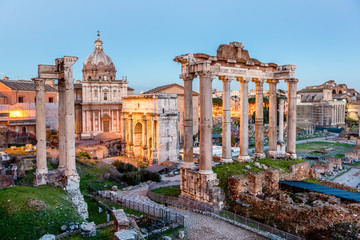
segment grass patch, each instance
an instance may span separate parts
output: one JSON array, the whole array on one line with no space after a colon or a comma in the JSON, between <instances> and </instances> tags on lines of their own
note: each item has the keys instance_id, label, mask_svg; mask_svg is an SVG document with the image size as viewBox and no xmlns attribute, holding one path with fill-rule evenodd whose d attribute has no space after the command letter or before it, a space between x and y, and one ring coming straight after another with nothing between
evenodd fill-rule
<instances>
[{"instance_id":1,"label":"grass patch","mask_svg":"<svg viewBox=\"0 0 360 240\"><path fill-rule=\"evenodd\" d=\"M353 148L353 145L349 144L339 143L325 142L321 141L317 141L315 142L297 144L296 149L297 147L297 154L302 155L309 155L326 157L331 156L339 158L346 156L343 154L346 152L352 152ZM325 149L329 149L327 150L325 152Z\"/></svg>"},{"instance_id":2,"label":"grass patch","mask_svg":"<svg viewBox=\"0 0 360 240\"><path fill-rule=\"evenodd\" d=\"M78 216L76 211L68 200L66 194L61 188L45 186L35 187L15 186L17 187L9 187L0 189L0 233L1 239L24 239L29 240L34 239L38 239L46 233L60 234L60 227L69 222L82 222L82 219Z\"/></svg>"},{"instance_id":3,"label":"grass patch","mask_svg":"<svg viewBox=\"0 0 360 240\"><path fill-rule=\"evenodd\" d=\"M178 197L181 193L181 191L180 186L171 186L167 187L164 187L152 190L152 192L156 193L157 194L161 194L167 196Z\"/></svg>"},{"instance_id":4,"label":"grass patch","mask_svg":"<svg viewBox=\"0 0 360 240\"><path fill-rule=\"evenodd\" d=\"M312 179L303 179L302 181L315 184L322 185L321 181L315 178L310 178Z\"/></svg>"},{"instance_id":5,"label":"grass patch","mask_svg":"<svg viewBox=\"0 0 360 240\"><path fill-rule=\"evenodd\" d=\"M345 154L342 154L338 153L340 154L335 154L334 157L336 158L340 158L345 157Z\"/></svg>"},{"instance_id":6,"label":"grass patch","mask_svg":"<svg viewBox=\"0 0 360 240\"><path fill-rule=\"evenodd\" d=\"M354 166L356 166L360 165L360 160L359 162L355 162L348 165Z\"/></svg>"},{"instance_id":7,"label":"grass patch","mask_svg":"<svg viewBox=\"0 0 360 240\"><path fill-rule=\"evenodd\" d=\"M254 173L263 171L263 169L259 168L254 165L255 162L234 162L232 163L224 164L220 164L213 167L213 171L217 174L217 176L220 181L219 186L225 191L228 177L235 175L245 175L250 173ZM260 164L264 164L270 168L275 169L280 169L286 172L289 172L288 166L296 164L301 162L304 160L294 159L290 160L280 159L260 159L256 161L260 163ZM250 169L245 168L247 165L251 167Z\"/></svg>"}]
</instances>

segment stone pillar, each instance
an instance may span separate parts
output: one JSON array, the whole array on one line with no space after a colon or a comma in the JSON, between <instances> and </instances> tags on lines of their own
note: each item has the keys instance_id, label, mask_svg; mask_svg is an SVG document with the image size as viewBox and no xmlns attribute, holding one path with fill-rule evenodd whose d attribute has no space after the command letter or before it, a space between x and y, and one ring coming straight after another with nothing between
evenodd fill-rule
<instances>
[{"instance_id":1,"label":"stone pillar","mask_svg":"<svg viewBox=\"0 0 360 240\"><path fill-rule=\"evenodd\" d=\"M59 144L59 165L58 167L59 171L65 171L66 167L66 137L65 128L66 124L65 119L65 82L61 80L58 80L58 92L59 96L58 107L58 122L59 128L58 126ZM83 124L82 124L84 127L85 117L83 113L83 115ZM84 133L84 128L83 131Z\"/></svg>"},{"instance_id":2,"label":"stone pillar","mask_svg":"<svg viewBox=\"0 0 360 240\"><path fill-rule=\"evenodd\" d=\"M98 114L98 131L101 131L101 115L100 110L97 110Z\"/></svg>"},{"instance_id":3,"label":"stone pillar","mask_svg":"<svg viewBox=\"0 0 360 240\"><path fill-rule=\"evenodd\" d=\"M94 133L96 131L95 118L95 110L90 111L92 112L92 132Z\"/></svg>"},{"instance_id":4,"label":"stone pillar","mask_svg":"<svg viewBox=\"0 0 360 240\"><path fill-rule=\"evenodd\" d=\"M69 177L70 176L78 176L76 169L75 158L75 123L74 100L74 80L72 76L72 65L77 61L78 57L64 57L64 66L65 72L64 70L65 92L65 104L66 102L65 111L65 119L66 123L65 127L66 145L66 168L65 175Z\"/></svg>"},{"instance_id":5,"label":"stone pillar","mask_svg":"<svg viewBox=\"0 0 360 240\"><path fill-rule=\"evenodd\" d=\"M133 145L134 147L133 138L133 122L132 115L129 115L129 125L128 123L129 131L129 156L132 157L134 156Z\"/></svg>"},{"instance_id":6,"label":"stone pillar","mask_svg":"<svg viewBox=\"0 0 360 240\"><path fill-rule=\"evenodd\" d=\"M34 175L34 185L47 185L47 176L48 172L46 154L46 126L45 103L45 79L39 78L34 78L32 79L35 83L36 89L36 137L37 141L36 148L36 160L37 166L36 171Z\"/></svg>"},{"instance_id":7,"label":"stone pillar","mask_svg":"<svg viewBox=\"0 0 360 240\"><path fill-rule=\"evenodd\" d=\"M126 120L124 115L123 114L121 119L122 123L121 128L122 136L122 154L126 154Z\"/></svg>"},{"instance_id":8,"label":"stone pillar","mask_svg":"<svg viewBox=\"0 0 360 240\"><path fill-rule=\"evenodd\" d=\"M238 158L240 162L251 160L248 154L248 85L249 79L241 77L236 78L240 83L240 95L241 93L240 100L240 134L239 139L240 137L240 154Z\"/></svg>"},{"instance_id":9,"label":"stone pillar","mask_svg":"<svg viewBox=\"0 0 360 240\"><path fill-rule=\"evenodd\" d=\"M189 75L182 75L181 77L184 81L184 137L184 157L182 167L184 168L188 168L190 169L195 167L193 159L193 95L192 84L193 80L196 76L192 74L187 74Z\"/></svg>"},{"instance_id":10,"label":"stone pillar","mask_svg":"<svg viewBox=\"0 0 360 240\"><path fill-rule=\"evenodd\" d=\"M147 136L147 118L145 114L143 117L143 133L144 131L143 140L143 153L145 160L148 160L148 153L147 155L148 151L147 140L148 139Z\"/></svg>"},{"instance_id":11,"label":"stone pillar","mask_svg":"<svg viewBox=\"0 0 360 240\"><path fill-rule=\"evenodd\" d=\"M85 124L86 120L86 111L84 110L82 110L82 133L85 133L86 131L86 122ZM59 112L60 110L60 92L59 95L59 102L58 104L59 108Z\"/></svg>"},{"instance_id":12,"label":"stone pillar","mask_svg":"<svg viewBox=\"0 0 360 240\"><path fill-rule=\"evenodd\" d=\"M157 150L157 125L156 118L154 115L152 118L152 135L153 133L152 140L152 150L151 148L152 154L152 164L154 164L158 163Z\"/></svg>"},{"instance_id":13,"label":"stone pillar","mask_svg":"<svg viewBox=\"0 0 360 240\"><path fill-rule=\"evenodd\" d=\"M224 162L232 162L231 147L231 124L230 93L230 87L231 79L230 79L226 76L222 76L218 78L223 81L223 105L222 126L222 157L221 161Z\"/></svg>"},{"instance_id":14,"label":"stone pillar","mask_svg":"<svg viewBox=\"0 0 360 240\"><path fill-rule=\"evenodd\" d=\"M199 74L200 78L200 164L199 173L204 174L213 174L212 167L212 81L214 77L213 72L202 72Z\"/></svg>"},{"instance_id":15,"label":"stone pillar","mask_svg":"<svg viewBox=\"0 0 360 240\"><path fill-rule=\"evenodd\" d=\"M284 99L280 99L279 102L279 141L283 142L284 140ZM306 129L307 135L309 132L309 130L307 126Z\"/></svg>"},{"instance_id":16,"label":"stone pillar","mask_svg":"<svg viewBox=\"0 0 360 240\"><path fill-rule=\"evenodd\" d=\"M297 85L298 79L292 78L290 79L286 79L285 81L287 82L288 86L288 91L287 95L288 99L288 108L287 123L288 121L287 128L287 152L291 158L296 158L296 109L297 89Z\"/></svg>"},{"instance_id":17,"label":"stone pillar","mask_svg":"<svg viewBox=\"0 0 360 240\"><path fill-rule=\"evenodd\" d=\"M269 148L268 155L272 156L276 156L277 150L277 103L276 86L279 81L280 80L274 79L268 79L267 82L269 85L269 135L268 133L269 139Z\"/></svg>"},{"instance_id":18,"label":"stone pillar","mask_svg":"<svg viewBox=\"0 0 360 240\"><path fill-rule=\"evenodd\" d=\"M255 120L255 151L254 156L257 158L265 158L264 149L264 135L263 114L263 86L264 80L262 79L256 78L252 80L254 81L256 85L256 99Z\"/></svg>"}]
</instances>

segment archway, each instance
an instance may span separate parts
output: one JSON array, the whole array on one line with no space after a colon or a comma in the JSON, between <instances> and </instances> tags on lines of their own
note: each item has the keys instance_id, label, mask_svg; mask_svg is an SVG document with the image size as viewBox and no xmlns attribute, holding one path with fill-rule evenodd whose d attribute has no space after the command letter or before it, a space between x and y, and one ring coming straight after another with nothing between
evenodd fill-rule
<instances>
[{"instance_id":1,"label":"archway","mask_svg":"<svg viewBox=\"0 0 360 240\"><path fill-rule=\"evenodd\" d=\"M134 153L136 157L141 156L142 152L142 148L141 150L142 144L142 125L141 123L137 123L135 126L134 133Z\"/></svg>"}]
</instances>

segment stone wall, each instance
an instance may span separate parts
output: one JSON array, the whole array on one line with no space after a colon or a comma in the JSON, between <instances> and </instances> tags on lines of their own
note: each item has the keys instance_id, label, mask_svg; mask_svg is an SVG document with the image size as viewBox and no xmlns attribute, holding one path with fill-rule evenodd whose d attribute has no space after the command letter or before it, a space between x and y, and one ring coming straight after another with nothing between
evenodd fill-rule
<instances>
[{"instance_id":1,"label":"stone wall","mask_svg":"<svg viewBox=\"0 0 360 240\"><path fill-rule=\"evenodd\" d=\"M349 226L353 223L360 227L360 204L340 204L339 198L317 193L299 193L291 197L285 194L273 195L262 199L246 194L239 194L231 200L236 200L233 207L233 211L242 215L250 217L263 222L267 224L292 233L311 239L333 239L331 230L333 227L345 225L345 227L342 227L344 232L352 230Z\"/></svg>"},{"instance_id":2,"label":"stone wall","mask_svg":"<svg viewBox=\"0 0 360 240\"><path fill-rule=\"evenodd\" d=\"M250 173L247 175L238 175L232 176L228 178L228 194L232 197L236 198L237 194L248 193L254 195L261 194L264 192L271 192L275 191L279 189L279 180L287 180L298 181L309 178L316 178L318 174L310 168L310 165L308 161L289 166L290 173L284 172L280 174L278 170L267 170L257 173Z\"/></svg>"},{"instance_id":3,"label":"stone wall","mask_svg":"<svg viewBox=\"0 0 360 240\"><path fill-rule=\"evenodd\" d=\"M350 187L344 184L342 184L334 182L329 181L321 180L321 184L324 186L335 188L342 190L353 192L358 192L360 191L355 188Z\"/></svg>"},{"instance_id":4,"label":"stone wall","mask_svg":"<svg viewBox=\"0 0 360 240\"><path fill-rule=\"evenodd\" d=\"M12 175L0 175L0 188L4 187L13 186L15 185L14 180Z\"/></svg>"},{"instance_id":5,"label":"stone wall","mask_svg":"<svg viewBox=\"0 0 360 240\"><path fill-rule=\"evenodd\" d=\"M224 198L221 189L216 186L220 183L215 173L211 174L200 174L199 172L187 169L181 168L181 182L180 186L182 195L186 197L210 204L215 208L220 209L223 207L223 202Z\"/></svg>"}]
</instances>

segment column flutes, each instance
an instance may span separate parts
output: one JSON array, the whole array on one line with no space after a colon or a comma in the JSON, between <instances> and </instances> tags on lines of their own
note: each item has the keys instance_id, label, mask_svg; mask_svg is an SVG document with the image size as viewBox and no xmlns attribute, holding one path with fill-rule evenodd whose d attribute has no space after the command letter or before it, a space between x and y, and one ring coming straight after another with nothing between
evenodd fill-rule
<instances>
[{"instance_id":1,"label":"column flutes","mask_svg":"<svg viewBox=\"0 0 360 240\"><path fill-rule=\"evenodd\" d=\"M59 80L58 83L58 92L59 96L58 109L58 118L59 126L58 130L59 140L59 164L58 169L61 171L65 171L66 167L66 149L65 145L66 143L65 118L65 83L63 80ZM85 117L83 114L83 126L84 128L85 121ZM83 132L85 132L85 129L83 129Z\"/></svg>"}]
</instances>

